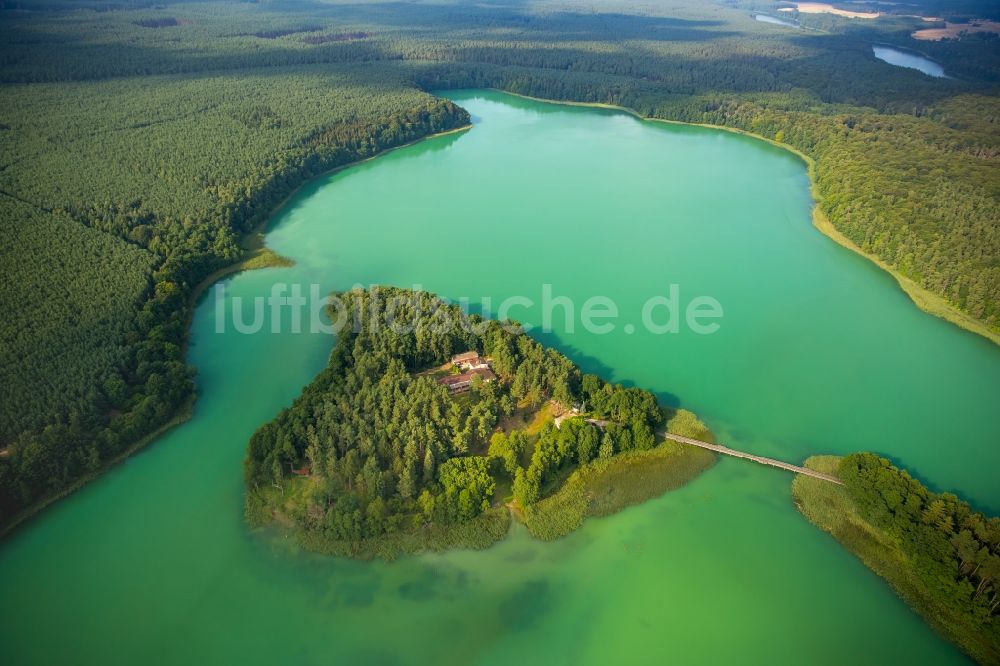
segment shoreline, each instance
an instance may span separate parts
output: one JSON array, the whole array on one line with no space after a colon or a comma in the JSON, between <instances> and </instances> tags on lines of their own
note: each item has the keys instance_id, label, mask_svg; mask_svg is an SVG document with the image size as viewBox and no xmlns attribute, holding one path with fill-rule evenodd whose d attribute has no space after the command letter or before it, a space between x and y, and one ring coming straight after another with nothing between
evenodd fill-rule
<instances>
[{"instance_id":1,"label":"shoreline","mask_svg":"<svg viewBox=\"0 0 1000 666\"><path fill-rule=\"evenodd\" d=\"M643 121L698 127L724 131L757 139L792 153L805 163L810 185L810 193L813 200L812 221L814 228L837 244L870 261L893 278L899 287L917 308L927 314L944 320L962 329L985 338L995 344L1000 345L1000 332L994 331L947 301L944 297L923 287L891 267L879 257L866 252L843 234L828 218L820 208L822 197L818 192L815 176L815 160L795 147L774 140L739 128L703 123L695 123L644 116L630 108L606 103L553 100L516 93L496 88L487 89L539 102L570 106L596 108L619 111Z\"/></svg>"},{"instance_id":2,"label":"shoreline","mask_svg":"<svg viewBox=\"0 0 1000 666\"><path fill-rule=\"evenodd\" d=\"M42 499L15 515L11 521L0 529L0 539L7 538L31 519L50 506L76 492L133 456L173 429L185 423L192 418L197 397L195 392L173 417L153 431L142 437L104 464L96 471L88 473L69 486L50 496Z\"/></svg>"},{"instance_id":3,"label":"shoreline","mask_svg":"<svg viewBox=\"0 0 1000 666\"><path fill-rule=\"evenodd\" d=\"M428 135L406 143L383 150L371 156L332 168L302 182L296 186L263 217L241 240L241 245L248 254L236 262L215 271L200 281L193 289L190 298L186 328L190 330L196 306L201 297L209 288L222 279L245 271L276 267L290 267L296 265L294 260L276 253L267 246L265 237L271 222L278 212L307 185L315 180L330 176L342 170L354 167L392 152L428 140L466 131L472 128L472 123L460 127ZM183 353L186 358L189 341L189 337L185 342ZM255 260L261 260L259 265L254 264Z\"/></svg>"},{"instance_id":4,"label":"shoreline","mask_svg":"<svg viewBox=\"0 0 1000 666\"><path fill-rule=\"evenodd\" d=\"M187 333L182 350L182 356L186 365L191 339L191 328L198 303L209 288L222 279L245 271L276 267L294 266L294 260L281 256L266 246L265 237L269 224L277 212L282 208L306 185L312 181L377 158L390 152L430 139L466 131L472 127L471 123L464 126L424 136L407 143L385 149L371 156L336 167L302 182L268 212L262 221L240 239L241 245L247 254L234 263L216 270L201 280L192 290L188 298L185 325ZM197 387L184 405L167 421L129 446L104 464L97 470L85 475L67 487L50 496L43 498L14 516L7 524L0 526L0 539L7 538L18 528L50 506L74 493L148 446L171 430L185 423L192 418L198 396Z\"/></svg>"}]
</instances>

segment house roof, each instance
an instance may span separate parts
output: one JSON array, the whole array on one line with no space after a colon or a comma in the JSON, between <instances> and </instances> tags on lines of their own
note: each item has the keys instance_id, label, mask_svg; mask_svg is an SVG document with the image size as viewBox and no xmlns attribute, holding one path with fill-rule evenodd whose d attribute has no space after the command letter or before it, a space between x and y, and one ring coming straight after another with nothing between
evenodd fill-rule
<instances>
[{"instance_id":1,"label":"house roof","mask_svg":"<svg viewBox=\"0 0 1000 666\"><path fill-rule=\"evenodd\" d=\"M487 382L495 380L497 376L488 368L477 368L462 374L456 375L449 375L441 378L437 381L443 385L449 387L465 384L470 384L476 376Z\"/></svg>"},{"instance_id":2,"label":"house roof","mask_svg":"<svg viewBox=\"0 0 1000 666\"><path fill-rule=\"evenodd\" d=\"M470 351L452 356L452 363L458 363L466 361L471 361L479 358L479 353L476 351Z\"/></svg>"},{"instance_id":3,"label":"house roof","mask_svg":"<svg viewBox=\"0 0 1000 666\"><path fill-rule=\"evenodd\" d=\"M460 375L451 375L443 377L438 380L439 383L445 386L452 386L460 383L469 381L470 377L466 374L462 374Z\"/></svg>"},{"instance_id":4,"label":"house roof","mask_svg":"<svg viewBox=\"0 0 1000 666\"><path fill-rule=\"evenodd\" d=\"M496 376L489 368L477 368L470 371L465 374L472 376L477 376L481 377L485 381L490 381L495 380Z\"/></svg>"}]
</instances>

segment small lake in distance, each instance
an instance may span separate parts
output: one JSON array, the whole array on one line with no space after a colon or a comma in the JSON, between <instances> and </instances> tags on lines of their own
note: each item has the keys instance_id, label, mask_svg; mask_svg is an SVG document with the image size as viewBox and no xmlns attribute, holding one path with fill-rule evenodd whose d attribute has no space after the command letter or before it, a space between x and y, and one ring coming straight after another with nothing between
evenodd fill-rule
<instances>
[{"instance_id":1,"label":"small lake in distance","mask_svg":"<svg viewBox=\"0 0 1000 666\"><path fill-rule=\"evenodd\" d=\"M919 70L925 74L937 78L948 78L942 66L930 59L915 53L885 46L873 45L873 52L876 58L892 65Z\"/></svg>"},{"instance_id":2,"label":"small lake in distance","mask_svg":"<svg viewBox=\"0 0 1000 666\"><path fill-rule=\"evenodd\" d=\"M794 22L762 14L755 14L754 19L760 22L776 25L778 25L795 28L799 28L799 25Z\"/></svg>"}]
</instances>

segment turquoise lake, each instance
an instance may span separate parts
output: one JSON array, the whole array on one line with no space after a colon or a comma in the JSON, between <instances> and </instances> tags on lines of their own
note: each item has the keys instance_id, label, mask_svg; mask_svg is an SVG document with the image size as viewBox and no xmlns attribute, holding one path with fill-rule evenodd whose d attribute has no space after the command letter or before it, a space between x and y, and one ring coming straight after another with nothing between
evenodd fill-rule
<instances>
[{"instance_id":1,"label":"turquoise lake","mask_svg":"<svg viewBox=\"0 0 1000 666\"><path fill-rule=\"evenodd\" d=\"M322 292L378 283L425 289L481 305L520 295L540 303L545 289L576 304L573 331L559 309L551 332L534 332L589 371L655 391L663 401L693 410L730 446L798 463L812 454L871 450L894 459L936 490L952 490L982 509L1000 510L1000 348L918 310L886 273L823 236L813 226L806 168L798 158L765 142L718 130L645 122L623 113L546 104L488 91L459 91L447 94L474 116L472 129L418 143L307 184L275 216L266 242L297 265L245 273L226 280L223 304L209 291L193 318L190 362L198 368L199 399L192 419L22 528L0 546L0 663L486 664L805 663L964 663L964 656L933 633L883 582L795 511L787 472L727 458L683 489L586 526L558 543L538 543L516 524L507 540L486 551L417 556L390 563L361 563L311 555L274 532L249 530L242 518L242 460L249 435L291 401L324 364L333 340L326 334L263 331L245 336L219 320L238 296L249 314L252 299L269 295L274 284L318 285ZM669 293L673 284L683 305L700 296L716 299L724 313L714 334L649 332L640 320L644 302ZM578 309L595 295L609 298L620 310L612 333L584 331ZM510 315L539 326L541 309L521 306Z\"/></svg>"}]
</instances>

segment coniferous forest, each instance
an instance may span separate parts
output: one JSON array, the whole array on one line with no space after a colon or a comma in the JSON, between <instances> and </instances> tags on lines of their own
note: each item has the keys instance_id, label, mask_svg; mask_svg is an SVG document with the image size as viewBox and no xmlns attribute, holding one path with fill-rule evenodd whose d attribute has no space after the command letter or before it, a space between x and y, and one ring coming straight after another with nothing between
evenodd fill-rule
<instances>
[{"instance_id":1,"label":"coniferous forest","mask_svg":"<svg viewBox=\"0 0 1000 666\"><path fill-rule=\"evenodd\" d=\"M192 2L12 0L0 3L0 284L5 312L0 353L4 389L0 403L0 524L8 525L26 510L91 475L183 412L193 397L192 369L185 364L186 322L198 284L245 256L244 240L294 188L320 173L424 136L468 124L468 114L432 91L460 87L493 87L538 97L622 105L644 116L714 124L748 131L788 145L813 160L818 207L841 234L989 334L1000 332L1000 177L997 170L1000 55L995 34L919 44L920 50L943 65L951 78L936 79L874 59L872 43L906 45L919 19L898 15L867 25L826 15L796 15L803 29L786 29L754 21L753 12L773 11L781 4L741 0L696 3L677 1L638 6L598 2L585 9L560 1L471 3ZM991 16L991 4L971 1L962 3L927 2L928 10L950 19ZM421 459L404 479L396 470L392 483L412 483L415 502L425 489ZM379 475L394 468L381 453L375 459ZM475 478L476 469L456 469L449 479ZM276 458L250 476L272 473ZM417 404L434 404L432 391Z\"/></svg>"}]
</instances>

